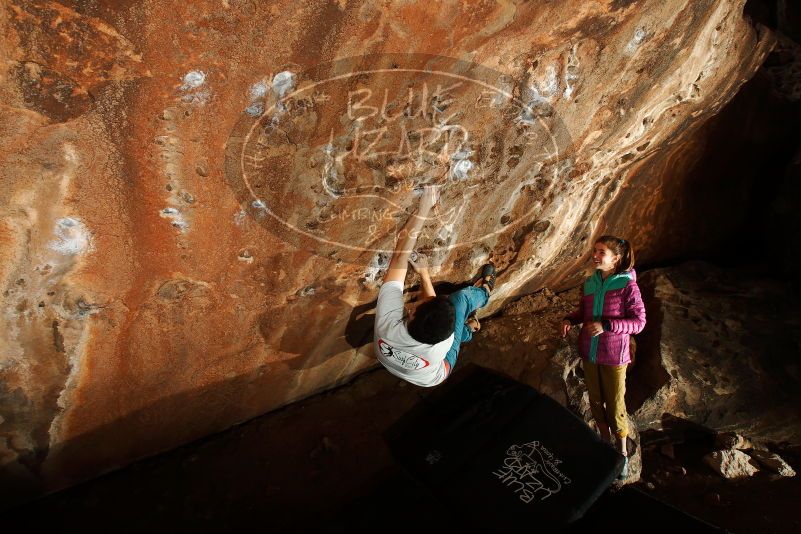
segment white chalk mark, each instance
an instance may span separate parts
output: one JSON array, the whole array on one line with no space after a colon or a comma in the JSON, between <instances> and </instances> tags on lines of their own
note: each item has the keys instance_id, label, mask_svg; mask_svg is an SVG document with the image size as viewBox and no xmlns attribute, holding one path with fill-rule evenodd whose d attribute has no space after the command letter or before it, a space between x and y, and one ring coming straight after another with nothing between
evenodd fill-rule
<instances>
[{"instance_id":1,"label":"white chalk mark","mask_svg":"<svg viewBox=\"0 0 801 534\"><path fill-rule=\"evenodd\" d=\"M249 115L255 117L259 117L265 112L265 106L263 100L267 94L270 87L264 80L260 80L252 85L249 92L250 100L250 104L244 111Z\"/></svg>"},{"instance_id":2,"label":"white chalk mark","mask_svg":"<svg viewBox=\"0 0 801 534\"><path fill-rule=\"evenodd\" d=\"M176 208L170 207L162 209L158 214L163 218L171 220L171 225L179 230L184 233L189 227L189 223L185 220L181 211Z\"/></svg>"},{"instance_id":3,"label":"white chalk mark","mask_svg":"<svg viewBox=\"0 0 801 534\"><path fill-rule=\"evenodd\" d=\"M344 194L339 188L342 182L341 176L339 172L343 156L338 154L332 142L330 142L323 146L323 151L325 155L325 159L321 174L323 188L329 196L335 199L340 197ZM333 139L333 130L331 135Z\"/></svg>"},{"instance_id":4,"label":"white chalk mark","mask_svg":"<svg viewBox=\"0 0 801 534\"><path fill-rule=\"evenodd\" d=\"M250 91L250 96L251 100L256 100L264 97L267 93L269 88L267 84L262 80L252 85Z\"/></svg>"},{"instance_id":5,"label":"white chalk mark","mask_svg":"<svg viewBox=\"0 0 801 534\"><path fill-rule=\"evenodd\" d=\"M244 110L249 115L253 117L260 117L264 112L264 104L261 102L254 102Z\"/></svg>"},{"instance_id":6,"label":"white chalk mark","mask_svg":"<svg viewBox=\"0 0 801 534\"><path fill-rule=\"evenodd\" d=\"M79 219L68 217L57 219L54 229L55 239L48 244L49 248L59 253L66 255L78 255L91 249L91 237L90 233L84 224Z\"/></svg>"},{"instance_id":7,"label":"white chalk mark","mask_svg":"<svg viewBox=\"0 0 801 534\"><path fill-rule=\"evenodd\" d=\"M369 285L375 285L380 277L385 272L389 265L389 258L387 254L382 252L376 253L367 267L364 274L365 282Z\"/></svg>"},{"instance_id":8,"label":"white chalk mark","mask_svg":"<svg viewBox=\"0 0 801 534\"><path fill-rule=\"evenodd\" d=\"M562 96L567 99L572 96L574 89L574 85L578 78L578 70L579 64L577 54L577 43L571 49L568 55L566 65L564 77L565 88Z\"/></svg>"},{"instance_id":9,"label":"white chalk mark","mask_svg":"<svg viewBox=\"0 0 801 534\"><path fill-rule=\"evenodd\" d=\"M203 87L206 80L206 74L201 71L189 71L182 79L182 84L179 89L187 94L181 95L181 100L184 102L203 105L211 98L211 92L208 87Z\"/></svg>"},{"instance_id":10,"label":"white chalk mark","mask_svg":"<svg viewBox=\"0 0 801 534\"><path fill-rule=\"evenodd\" d=\"M499 91L494 92L491 97L490 104L491 108L500 108L506 105L511 100L514 89L514 84L511 78L507 76L501 76L498 85Z\"/></svg>"},{"instance_id":11,"label":"white chalk mark","mask_svg":"<svg viewBox=\"0 0 801 534\"><path fill-rule=\"evenodd\" d=\"M451 175L456 178L462 180L466 179L470 170L473 168L473 162L469 159L473 154L473 150L461 150L451 155Z\"/></svg>"},{"instance_id":12,"label":"white chalk mark","mask_svg":"<svg viewBox=\"0 0 801 534\"><path fill-rule=\"evenodd\" d=\"M625 51L628 54L633 54L646 39L648 34L644 28L641 27L636 30L634 35L626 46Z\"/></svg>"},{"instance_id":13,"label":"white chalk mark","mask_svg":"<svg viewBox=\"0 0 801 534\"><path fill-rule=\"evenodd\" d=\"M529 78L523 89L522 96L528 102L528 106L533 107L542 102L550 102L552 97L556 95L559 89L559 81L556 67L550 64L546 69L544 78L539 81L533 77Z\"/></svg>"},{"instance_id":14,"label":"white chalk mark","mask_svg":"<svg viewBox=\"0 0 801 534\"><path fill-rule=\"evenodd\" d=\"M473 155L473 151L471 150L460 150L452 155L451 158L453 160L464 160L469 158Z\"/></svg>"},{"instance_id":15,"label":"white chalk mark","mask_svg":"<svg viewBox=\"0 0 801 534\"><path fill-rule=\"evenodd\" d=\"M543 96L547 98L551 97L557 93L559 88L559 84L556 67L552 65L549 65L546 70L546 75L541 86L541 92Z\"/></svg>"},{"instance_id":16,"label":"white chalk mark","mask_svg":"<svg viewBox=\"0 0 801 534\"><path fill-rule=\"evenodd\" d=\"M298 291L297 294L300 297L304 297L313 296L317 293L316 292L315 288L312 286L308 286Z\"/></svg>"},{"instance_id":17,"label":"white chalk mark","mask_svg":"<svg viewBox=\"0 0 801 534\"><path fill-rule=\"evenodd\" d=\"M191 89L195 89L201 86L205 83L206 74L201 71L189 71L182 79L183 83L180 89L186 91Z\"/></svg>"},{"instance_id":18,"label":"white chalk mark","mask_svg":"<svg viewBox=\"0 0 801 534\"><path fill-rule=\"evenodd\" d=\"M463 180L467 178L470 171L473 167L473 163L469 159L465 159L457 162L452 168L452 175L458 179Z\"/></svg>"},{"instance_id":19,"label":"white chalk mark","mask_svg":"<svg viewBox=\"0 0 801 534\"><path fill-rule=\"evenodd\" d=\"M289 71L282 71L274 76L272 83L273 90L279 97L283 97L294 88L295 82L295 75Z\"/></svg>"}]
</instances>

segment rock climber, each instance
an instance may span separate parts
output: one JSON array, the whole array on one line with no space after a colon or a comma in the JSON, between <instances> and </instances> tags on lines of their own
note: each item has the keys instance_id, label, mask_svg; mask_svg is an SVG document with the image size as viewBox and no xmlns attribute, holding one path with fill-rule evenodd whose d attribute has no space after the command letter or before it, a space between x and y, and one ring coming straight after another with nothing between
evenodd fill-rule
<instances>
[{"instance_id":1,"label":"rock climber","mask_svg":"<svg viewBox=\"0 0 801 534\"><path fill-rule=\"evenodd\" d=\"M427 387L438 385L448 377L455 366L461 343L469 341L474 333L480 329L480 324L473 312L486 305L495 284L496 270L492 264L484 265L480 276L474 285L466 287L447 296L436 294L429 274L427 258L421 254L415 254L414 262L410 259L423 226L438 200L437 186L424 186L416 213L412 214L400 233L378 296L376 309L374 333L375 353L378 359L390 373L415 385ZM404 304L403 290L409 262L421 278L421 297L411 304Z\"/></svg>"}]
</instances>

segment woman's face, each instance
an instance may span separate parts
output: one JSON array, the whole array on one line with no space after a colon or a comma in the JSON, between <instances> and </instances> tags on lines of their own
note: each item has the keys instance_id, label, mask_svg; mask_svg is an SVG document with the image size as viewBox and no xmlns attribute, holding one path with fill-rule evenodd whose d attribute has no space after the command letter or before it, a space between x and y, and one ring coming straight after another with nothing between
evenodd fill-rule
<instances>
[{"instance_id":1,"label":"woman's face","mask_svg":"<svg viewBox=\"0 0 801 534\"><path fill-rule=\"evenodd\" d=\"M620 261L621 257L620 255L616 254L603 243L599 242L594 245L592 257L593 264L595 268L604 271L614 270L616 264Z\"/></svg>"}]
</instances>

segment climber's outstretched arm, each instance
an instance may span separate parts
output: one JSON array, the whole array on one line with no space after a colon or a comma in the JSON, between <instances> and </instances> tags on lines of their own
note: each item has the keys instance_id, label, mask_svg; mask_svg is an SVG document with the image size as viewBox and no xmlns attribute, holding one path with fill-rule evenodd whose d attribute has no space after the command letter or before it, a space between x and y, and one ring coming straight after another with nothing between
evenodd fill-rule
<instances>
[{"instance_id":1,"label":"climber's outstretched arm","mask_svg":"<svg viewBox=\"0 0 801 534\"><path fill-rule=\"evenodd\" d=\"M412 214L398 236L396 246L389 264L387 272L384 278L384 282L393 281L399 281L403 283L405 279L409 257L415 246L419 235L427 218L438 199L439 194L436 186L429 185L424 188L417 211Z\"/></svg>"}]
</instances>

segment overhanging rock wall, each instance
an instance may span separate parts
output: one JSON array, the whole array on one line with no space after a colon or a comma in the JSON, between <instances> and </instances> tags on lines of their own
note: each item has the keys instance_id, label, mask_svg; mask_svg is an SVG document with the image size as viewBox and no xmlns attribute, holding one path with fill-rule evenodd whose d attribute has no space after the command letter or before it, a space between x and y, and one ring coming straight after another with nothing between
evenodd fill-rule
<instances>
[{"instance_id":1,"label":"overhanging rock wall","mask_svg":"<svg viewBox=\"0 0 801 534\"><path fill-rule=\"evenodd\" d=\"M490 312L523 291L576 284L592 237L603 231L627 233L651 262L682 252L656 244L666 214L689 188L683 179L694 160L692 136L697 126L720 109L756 70L773 44L773 36L743 17L743 0L504 2L263 2L247 1L43 2L11 0L0 9L0 163L0 280L3 286L0 338L0 485L18 498L64 486L98 472L215 431L337 383L370 366L370 318L359 315L373 299L395 232L414 202L413 186L428 179L444 185L440 218L419 244L434 257L436 278L464 279L489 257L502 273Z\"/></svg>"}]
</instances>

